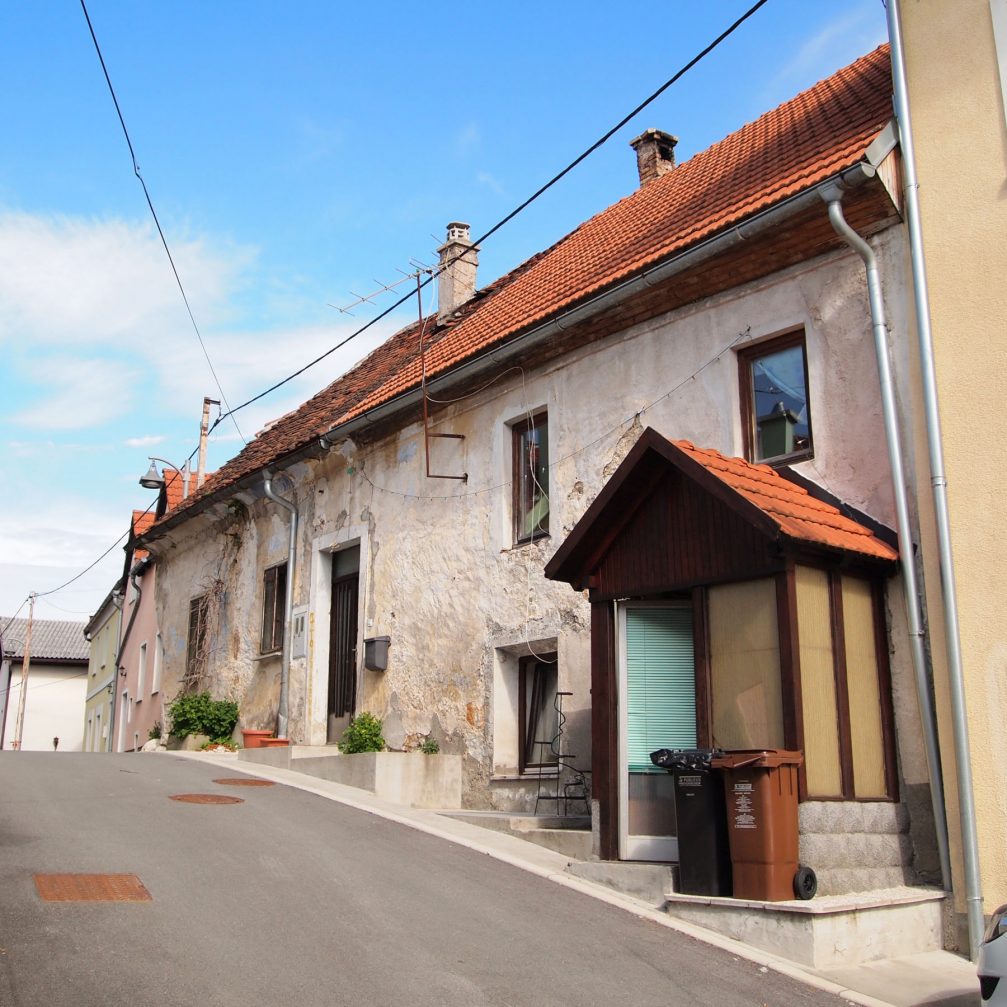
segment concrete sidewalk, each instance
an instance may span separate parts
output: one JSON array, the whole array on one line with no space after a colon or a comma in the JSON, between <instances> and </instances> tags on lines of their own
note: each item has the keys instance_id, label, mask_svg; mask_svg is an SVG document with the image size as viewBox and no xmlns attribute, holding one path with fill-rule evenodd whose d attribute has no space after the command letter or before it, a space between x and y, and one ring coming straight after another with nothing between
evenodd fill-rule
<instances>
[{"instance_id":1,"label":"concrete sidewalk","mask_svg":"<svg viewBox=\"0 0 1007 1007\"><path fill-rule=\"evenodd\" d=\"M506 833L487 830L431 811L395 805L366 791L315 778L290 770L239 761L235 753L170 752L164 754L206 762L296 788L378 816L465 847L600 900L608 904L720 948L736 956L795 979L863 1007L978 1007L981 1003L974 964L954 954L934 951L902 958L877 961L846 968L812 970L673 917L627 895L567 873L568 857Z\"/></svg>"}]
</instances>

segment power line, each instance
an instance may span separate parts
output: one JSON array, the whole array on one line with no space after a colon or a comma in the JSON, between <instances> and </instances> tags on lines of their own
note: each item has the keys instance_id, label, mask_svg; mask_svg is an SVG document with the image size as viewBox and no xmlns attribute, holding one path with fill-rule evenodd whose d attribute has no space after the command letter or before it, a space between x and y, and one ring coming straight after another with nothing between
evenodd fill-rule
<instances>
[{"instance_id":1,"label":"power line","mask_svg":"<svg viewBox=\"0 0 1007 1007\"><path fill-rule=\"evenodd\" d=\"M224 403L230 409L227 399L215 370L199 328L196 321L147 187L140 170L127 128L93 27L84 0L79 0L112 98L131 157L135 176L139 180L161 241L165 251L192 325L214 381ZM236 431L243 442L248 444L233 417L233 412L228 412Z\"/></svg>"},{"instance_id":2,"label":"power line","mask_svg":"<svg viewBox=\"0 0 1007 1007\"><path fill-rule=\"evenodd\" d=\"M472 245L480 245L518 215L605 143L617 132L714 50L769 1L758 0L751 7L711 42L681 67L678 71L565 167L509 213L474 241ZM334 346L291 374L241 404L218 417L211 430L224 419L260 400L302 374L357 337L413 297L413 290L398 299L389 307ZM421 289L433 281L434 276L466 253L462 253L441 265L417 286Z\"/></svg>"}]
</instances>

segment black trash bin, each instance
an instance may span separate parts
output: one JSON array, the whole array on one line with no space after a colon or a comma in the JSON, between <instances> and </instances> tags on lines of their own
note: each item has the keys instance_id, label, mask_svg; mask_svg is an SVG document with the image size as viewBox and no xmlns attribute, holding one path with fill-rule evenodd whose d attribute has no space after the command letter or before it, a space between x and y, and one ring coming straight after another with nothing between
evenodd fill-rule
<instances>
[{"instance_id":1,"label":"black trash bin","mask_svg":"<svg viewBox=\"0 0 1007 1007\"><path fill-rule=\"evenodd\" d=\"M663 749L650 754L653 764L672 773L674 780L679 858L679 891L685 894L723 896L732 896L732 869L722 775L711 768L712 758L724 754L717 750L703 749Z\"/></svg>"}]
</instances>

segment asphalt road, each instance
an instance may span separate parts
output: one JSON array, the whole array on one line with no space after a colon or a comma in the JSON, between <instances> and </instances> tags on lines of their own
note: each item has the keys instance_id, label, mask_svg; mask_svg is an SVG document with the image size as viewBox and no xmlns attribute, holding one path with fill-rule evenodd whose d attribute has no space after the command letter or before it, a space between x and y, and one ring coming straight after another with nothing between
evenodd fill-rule
<instances>
[{"instance_id":1,"label":"asphalt road","mask_svg":"<svg viewBox=\"0 0 1007 1007\"><path fill-rule=\"evenodd\" d=\"M426 1007L430 1005L724 1005L831 1005L842 1001L655 924L462 847L311 794L283 786L230 788L211 781L237 775L227 767L157 755L0 753L0 1007L110 1007L159 1004L168 1007L276 1005L295 1007ZM135 873L153 897L149 902L110 903L46 902L39 897L33 877L36 873ZM239 805L195 805L169 800L179 793L226 794L244 799Z\"/></svg>"}]
</instances>

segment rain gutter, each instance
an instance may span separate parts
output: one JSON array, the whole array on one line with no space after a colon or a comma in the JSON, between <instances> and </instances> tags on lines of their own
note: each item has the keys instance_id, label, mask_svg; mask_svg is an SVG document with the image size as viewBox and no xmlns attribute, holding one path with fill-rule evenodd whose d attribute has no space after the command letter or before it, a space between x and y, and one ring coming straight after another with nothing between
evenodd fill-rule
<instances>
[{"instance_id":1,"label":"rain gutter","mask_svg":"<svg viewBox=\"0 0 1007 1007\"><path fill-rule=\"evenodd\" d=\"M874 177L877 165L894 145L894 131L889 124L868 149L866 158L829 179L755 215L751 218L692 247L599 294L532 329L516 336L501 345L426 382L427 392L462 379L473 378L539 346L560 333L591 318L639 293L757 236L808 208L819 204L823 189L839 182L844 189L851 189ZM417 387L327 430L320 440L323 448L331 446L334 441L370 427L399 411L422 401L423 390Z\"/></svg>"},{"instance_id":2,"label":"rain gutter","mask_svg":"<svg viewBox=\"0 0 1007 1007\"><path fill-rule=\"evenodd\" d=\"M298 526L298 516L296 506L289 501L275 493L272 487L272 475L268 469L262 472L263 495L290 513L285 601L281 675L276 734L278 738L287 738L288 725L289 679L290 674L291 632L294 585L295 581L296 545Z\"/></svg>"},{"instance_id":3,"label":"rain gutter","mask_svg":"<svg viewBox=\"0 0 1007 1007\"><path fill-rule=\"evenodd\" d=\"M939 555L953 737L962 838L966 911L969 933L971 960L976 960L984 929L983 903L970 746L964 688L964 680L946 477L945 471L926 266L923 246L914 147L900 18L900 0L888 0L887 15L891 52L896 116L902 152L905 182L904 193L909 239L928 446Z\"/></svg>"}]
</instances>

